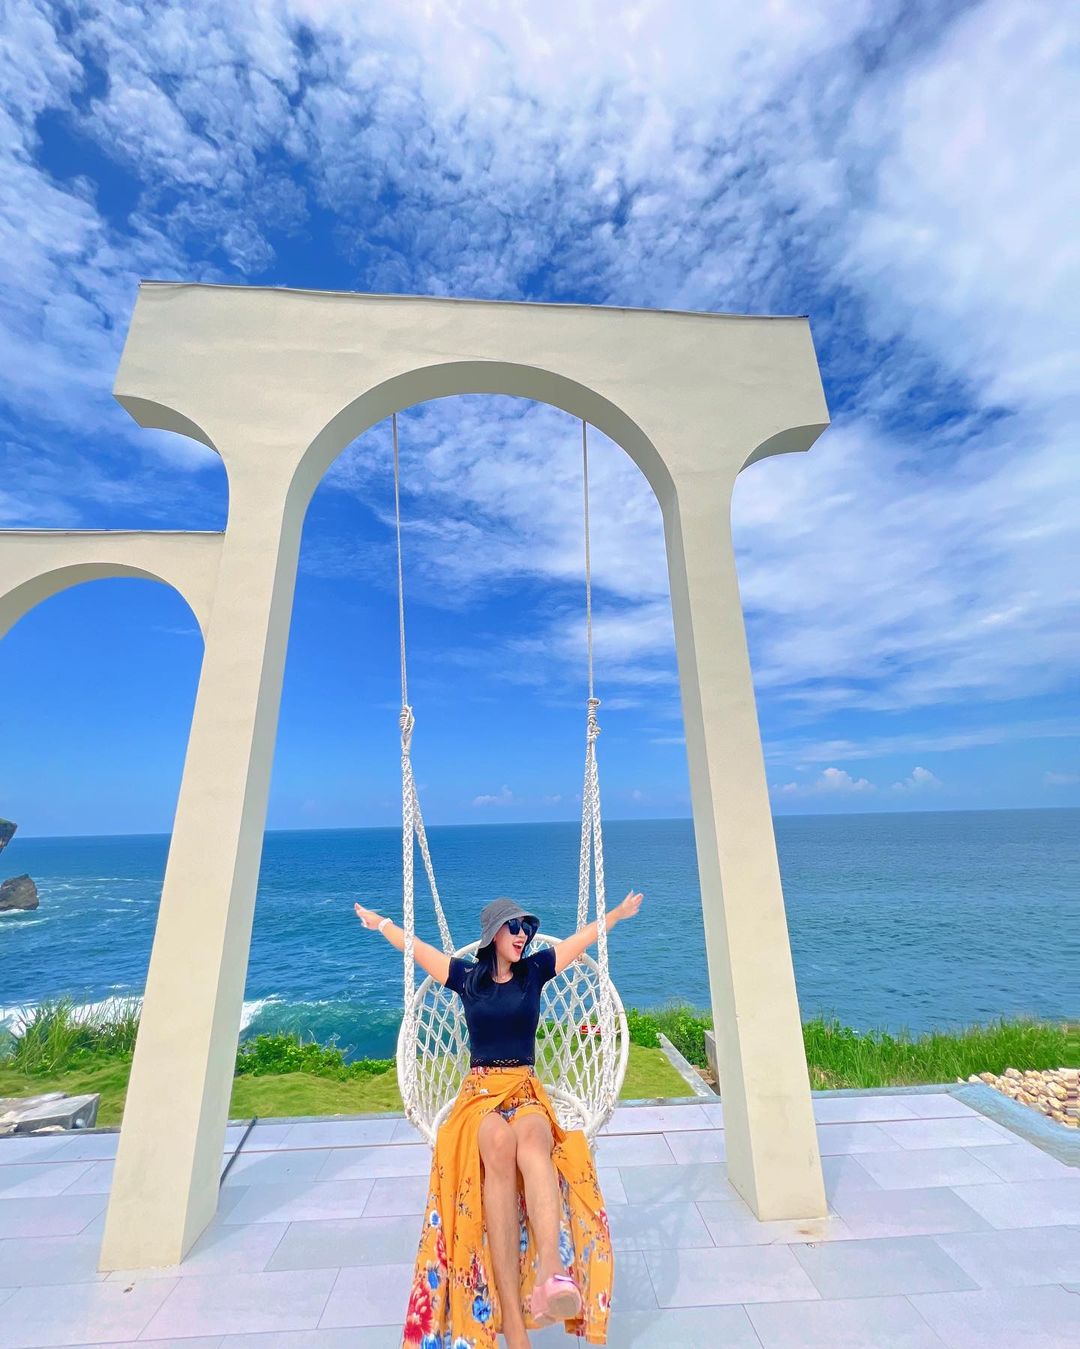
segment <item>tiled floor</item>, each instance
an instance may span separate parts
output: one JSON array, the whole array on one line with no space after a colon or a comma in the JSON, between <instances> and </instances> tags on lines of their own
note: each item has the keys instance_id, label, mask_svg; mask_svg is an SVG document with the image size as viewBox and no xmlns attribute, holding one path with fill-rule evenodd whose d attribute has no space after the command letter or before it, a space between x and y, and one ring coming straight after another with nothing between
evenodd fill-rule
<instances>
[{"instance_id":1,"label":"tiled floor","mask_svg":"<svg viewBox=\"0 0 1080 1349\"><path fill-rule=\"evenodd\" d=\"M616 1252L616 1281L609 1341L613 1349L673 1349L716 1345L731 1349L991 1349L1019 1343L1074 1349L1080 1317L1080 1168L1070 1167L947 1093L815 1097L830 1217L809 1222L758 1222L727 1180L721 1105L708 1103L620 1108L595 1146ZM385 1119L258 1124L226 1177L217 1216L181 1266L152 1272L100 1274L95 1269L117 1135L0 1139L0 1349L37 1349L61 1345L203 1349L397 1349L424 1201L429 1154L403 1120ZM532 1336L539 1349L569 1343L560 1328ZM242 1131L230 1126L227 1148L234 1149Z\"/></svg>"}]
</instances>

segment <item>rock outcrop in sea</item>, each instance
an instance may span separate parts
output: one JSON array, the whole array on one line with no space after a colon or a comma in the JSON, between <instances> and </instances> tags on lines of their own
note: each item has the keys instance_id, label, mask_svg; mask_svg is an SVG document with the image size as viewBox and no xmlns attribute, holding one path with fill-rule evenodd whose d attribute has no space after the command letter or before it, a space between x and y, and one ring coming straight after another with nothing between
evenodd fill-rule
<instances>
[{"instance_id":1,"label":"rock outcrop in sea","mask_svg":"<svg viewBox=\"0 0 1080 1349\"><path fill-rule=\"evenodd\" d=\"M30 876L25 874L3 881L0 885L0 912L11 910L35 910L39 904L37 888Z\"/></svg>"},{"instance_id":2,"label":"rock outcrop in sea","mask_svg":"<svg viewBox=\"0 0 1080 1349\"><path fill-rule=\"evenodd\" d=\"M11 878L0 883L0 912L14 910L35 910L39 904L37 888L30 876L25 874ZM16 832L17 825L10 821L0 818L0 852L2 852Z\"/></svg>"}]
</instances>

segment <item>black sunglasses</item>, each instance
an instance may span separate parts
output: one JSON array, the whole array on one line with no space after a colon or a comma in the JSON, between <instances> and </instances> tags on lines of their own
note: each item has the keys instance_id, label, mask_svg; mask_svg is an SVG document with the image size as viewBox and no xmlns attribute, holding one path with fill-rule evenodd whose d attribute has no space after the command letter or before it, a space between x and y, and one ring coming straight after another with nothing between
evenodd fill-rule
<instances>
[{"instance_id":1,"label":"black sunglasses","mask_svg":"<svg viewBox=\"0 0 1080 1349\"><path fill-rule=\"evenodd\" d=\"M511 935L515 936L524 931L527 935L532 936L535 929L533 924L521 919L515 917L508 920L506 925Z\"/></svg>"}]
</instances>

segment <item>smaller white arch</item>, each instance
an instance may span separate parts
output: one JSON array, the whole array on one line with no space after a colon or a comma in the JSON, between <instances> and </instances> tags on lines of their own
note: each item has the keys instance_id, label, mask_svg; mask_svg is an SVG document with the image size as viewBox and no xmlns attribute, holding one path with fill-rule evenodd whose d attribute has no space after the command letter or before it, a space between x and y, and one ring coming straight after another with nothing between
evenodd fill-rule
<instances>
[{"instance_id":1,"label":"smaller white arch","mask_svg":"<svg viewBox=\"0 0 1080 1349\"><path fill-rule=\"evenodd\" d=\"M0 639L32 608L63 590L88 581L113 577L131 576L157 581L177 591L189 606L205 637L210 615L224 535L217 532L0 530Z\"/></svg>"}]
</instances>

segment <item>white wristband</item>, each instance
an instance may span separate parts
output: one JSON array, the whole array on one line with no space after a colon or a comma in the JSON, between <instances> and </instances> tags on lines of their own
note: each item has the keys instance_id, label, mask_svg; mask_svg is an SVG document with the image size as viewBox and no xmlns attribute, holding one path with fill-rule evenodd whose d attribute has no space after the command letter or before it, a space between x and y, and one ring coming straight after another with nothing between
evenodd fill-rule
<instances>
[{"instance_id":1,"label":"white wristband","mask_svg":"<svg viewBox=\"0 0 1080 1349\"><path fill-rule=\"evenodd\" d=\"M392 921L390 917L384 917L377 926L377 930L381 933L383 932L386 925Z\"/></svg>"}]
</instances>

